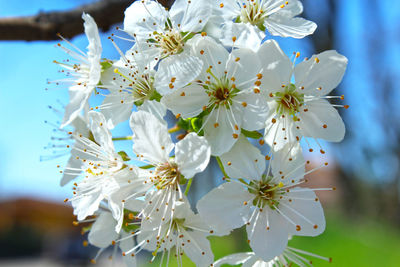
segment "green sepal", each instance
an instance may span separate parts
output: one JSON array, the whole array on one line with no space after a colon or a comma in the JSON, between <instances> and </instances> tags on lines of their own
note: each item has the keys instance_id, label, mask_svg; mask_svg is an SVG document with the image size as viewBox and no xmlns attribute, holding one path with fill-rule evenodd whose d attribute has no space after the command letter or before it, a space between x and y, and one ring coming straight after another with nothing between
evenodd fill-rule
<instances>
[{"instance_id":1,"label":"green sepal","mask_svg":"<svg viewBox=\"0 0 400 267\"><path fill-rule=\"evenodd\" d=\"M182 175L180 175L179 180L179 184L181 185L185 185L187 183L188 179L187 179Z\"/></svg>"},{"instance_id":2,"label":"green sepal","mask_svg":"<svg viewBox=\"0 0 400 267\"><path fill-rule=\"evenodd\" d=\"M127 209L124 209L124 216L122 225L122 229L126 232L128 233L135 232L140 228L140 225L134 224L130 224L130 223L135 221L135 219L133 219L133 220L129 218L129 214L133 214L135 217L139 213L131 211Z\"/></svg>"},{"instance_id":3,"label":"green sepal","mask_svg":"<svg viewBox=\"0 0 400 267\"><path fill-rule=\"evenodd\" d=\"M262 138L263 136L262 134L257 131L249 131L242 128L241 131L241 133L245 136L249 138L256 139Z\"/></svg>"},{"instance_id":4,"label":"green sepal","mask_svg":"<svg viewBox=\"0 0 400 267\"><path fill-rule=\"evenodd\" d=\"M182 129L186 131L188 131L190 128L190 119L191 118L187 119L180 118L177 123L178 126Z\"/></svg>"},{"instance_id":5,"label":"green sepal","mask_svg":"<svg viewBox=\"0 0 400 267\"><path fill-rule=\"evenodd\" d=\"M112 67L113 63L112 61L105 59L104 61L100 62L101 67L101 71L104 71Z\"/></svg>"},{"instance_id":6,"label":"green sepal","mask_svg":"<svg viewBox=\"0 0 400 267\"><path fill-rule=\"evenodd\" d=\"M131 159L127 154L125 151L119 151L118 153L121 157L123 161L130 161Z\"/></svg>"}]
</instances>

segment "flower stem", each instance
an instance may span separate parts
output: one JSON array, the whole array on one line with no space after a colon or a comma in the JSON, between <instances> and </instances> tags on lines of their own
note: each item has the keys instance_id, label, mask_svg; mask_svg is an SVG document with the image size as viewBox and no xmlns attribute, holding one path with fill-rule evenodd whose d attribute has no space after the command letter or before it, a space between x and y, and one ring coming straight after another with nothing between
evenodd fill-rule
<instances>
[{"instance_id":1,"label":"flower stem","mask_svg":"<svg viewBox=\"0 0 400 267\"><path fill-rule=\"evenodd\" d=\"M132 140L132 136L126 136L124 137L113 137L112 140L115 141L130 140Z\"/></svg>"},{"instance_id":2,"label":"flower stem","mask_svg":"<svg viewBox=\"0 0 400 267\"><path fill-rule=\"evenodd\" d=\"M182 129L177 125L173 126L175 127L169 129L168 132L168 133L172 134L170 133L174 133L179 131Z\"/></svg>"},{"instance_id":3,"label":"flower stem","mask_svg":"<svg viewBox=\"0 0 400 267\"><path fill-rule=\"evenodd\" d=\"M187 196L190 188L192 184L193 178L190 178L188 181L184 194Z\"/></svg>"},{"instance_id":4,"label":"flower stem","mask_svg":"<svg viewBox=\"0 0 400 267\"><path fill-rule=\"evenodd\" d=\"M221 171L226 179L229 179L229 177L226 172L223 165L221 160L220 157L217 156L215 157L219 166Z\"/></svg>"}]
</instances>

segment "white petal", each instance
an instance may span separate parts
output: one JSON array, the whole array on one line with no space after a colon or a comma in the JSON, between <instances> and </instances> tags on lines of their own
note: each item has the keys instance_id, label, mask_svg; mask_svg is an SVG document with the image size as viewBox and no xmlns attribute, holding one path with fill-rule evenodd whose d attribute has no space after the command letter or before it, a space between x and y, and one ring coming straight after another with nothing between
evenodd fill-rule
<instances>
[{"instance_id":1,"label":"white petal","mask_svg":"<svg viewBox=\"0 0 400 267\"><path fill-rule=\"evenodd\" d=\"M316 30L317 26L314 22L297 17L293 18L270 16L272 17L264 21L264 25L272 35L276 36L287 37L298 38L302 38L311 34Z\"/></svg>"},{"instance_id":2,"label":"white petal","mask_svg":"<svg viewBox=\"0 0 400 267\"><path fill-rule=\"evenodd\" d=\"M141 1L136 1L125 10L124 26L124 30L128 32L130 35L136 34L137 36L147 38L149 33L153 33L154 31L158 31L162 32L165 26L166 19L167 17L167 13L163 7L155 1L144 1L144 3Z\"/></svg>"},{"instance_id":3,"label":"white petal","mask_svg":"<svg viewBox=\"0 0 400 267\"><path fill-rule=\"evenodd\" d=\"M299 142L292 144L287 144L280 150L273 153L271 164L272 172L274 176L277 180L281 181L285 184L292 182L296 182L304 177L306 163L302 153L302 150Z\"/></svg>"},{"instance_id":4,"label":"white petal","mask_svg":"<svg viewBox=\"0 0 400 267\"><path fill-rule=\"evenodd\" d=\"M272 260L276 256L281 255L287 245L288 241L288 222L276 211L265 207L263 211L259 213L258 217L252 221L250 225L246 226L248 238L250 241L250 246L257 256L266 261Z\"/></svg>"},{"instance_id":5,"label":"white petal","mask_svg":"<svg viewBox=\"0 0 400 267\"><path fill-rule=\"evenodd\" d=\"M299 130L296 128L297 126L292 117L288 116L283 117L276 115L276 106L274 102L272 105L269 102L270 113L266 121L266 124L264 136L265 141L272 147L273 151L277 151L281 149L288 144L292 144L298 142L302 136Z\"/></svg>"},{"instance_id":6,"label":"white petal","mask_svg":"<svg viewBox=\"0 0 400 267\"><path fill-rule=\"evenodd\" d=\"M229 55L228 51L220 44L219 44L213 39L207 36L197 35L187 42L190 45L192 54L200 59L203 63L203 67L200 75L198 78L203 81L205 81L209 75L206 70L212 66L212 70L213 74L217 77L223 77L226 65Z\"/></svg>"},{"instance_id":7,"label":"white petal","mask_svg":"<svg viewBox=\"0 0 400 267\"><path fill-rule=\"evenodd\" d=\"M77 169L81 169L82 165L82 161L80 159L76 159L77 155L72 152L74 151L71 151L71 155L67 163L65 168L67 169L70 168ZM59 185L64 186L71 181L80 175L80 173L75 172L73 172L77 174L70 174L64 170L63 175Z\"/></svg>"},{"instance_id":8,"label":"white petal","mask_svg":"<svg viewBox=\"0 0 400 267\"><path fill-rule=\"evenodd\" d=\"M255 26L248 23L234 23L228 20L222 27L222 33L223 35L220 41L227 47L231 47L250 48L255 51L260 47L262 41L265 37L265 33L260 30ZM234 37L237 39L233 42Z\"/></svg>"},{"instance_id":9,"label":"white petal","mask_svg":"<svg viewBox=\"0 0 400 267\"><path fill-rule=\"evenodd\" d=\"M98 210L100 202L104 199L103 195L101 191L101 188L97 188L97 189L90 192L90 194L86 194L83 196L78 197L80 198L73 199L72 198L71 203L74 209L74 215L76 215L79 221L83 220L88 216L90 216L94 214L94 212Z\"/></svg>"},{"instance_id":10,"label":"white petal","mask_svg":"<svg viewBox=\"0 0 400 267\"><path fill-rule=\"evenodd\" d=\"M210 266L213 262L214 257L211 249L209 240L206 238L207 234L197 231L186 231L183 233L185 241L190 240L190 242L184 242L183 250L188 257L198 266Z\"/></svg>"},{"instance_id":11,"label":"white petal","mask_svg":"<svg viewBox=\"0 0 400 267\"><path fill-rule=\"evenodd\" d=\"M317 197L313 190L306 188L300 187L296 187L298 188L291 189L289 193L285 194L285 200L281 201L278 207L284 214L292 220L295 224L300 226L300 231L297 231L295 225L290 225L291 229L291 234L296 235L312 236L316 236L322 233L325 229L326 224L323 209L320 202ZM296 192L297 189L300 192ZM289 197L291 200L289 203Z\"/></svg>"},{"instance_id":12,"label":"white petal","mask_svg":"<svg viewBox=\"0 0 400 267\"><path fill-rule=\"evenodd\" d=\"M68 104L65 109L65 112L62 125L61 124L60 128L64 128L64 127L72 122L80 113L83 109L88 100L89 97L91 92L94 88L95 87L86 87L82 85L74 85L69 88L69 97L70 99Z\"/></svg>"},{"instance_id":13,"label":"white petal","mask_svg":"<svg viewBox=\"0 0 400 267\"><path fill-rule=\"evenodd\" d=\"M251 88L252 89L255 87L254 82L256 82L257 76L261 70L261 64L258 57L256 53L249 49L243 48L239 48L241 49L233 50L227 62L227 77L229 78L234 77L236 86L240 90Z\"/></svg>"},{"instance_id":14,"label":"white petal","mask_svg":"<svg viewBox=\"0 0 400 267\"><path fill-rule=\"evenodd\" d=\"M168 133L168 130L165 124L161 122L153 115L147 112L139 111L132 114L130 121L130 126L133 132L133 151L139 155L143 155L143 158L154 164L163 163L167 162L169 158L170 153L174 147L174 146Z\"/></svg>"},{"instance_id":15,"label":"white petal","mask_svg":"<svg viewBox=\"0 0 400 267\"><path fill-rule=\"evenodd\" d=\"M145 40L138 39L132 48L127 51L125 55L126 59L131 61L131 63L136 65L140 73L145 73L149 70L152 70L157 64L159 60L161 50L156 47L151 45L149 46Z\"/></svg>"},{"instance_id":16,"label":"white petal","mask_svg":"<svg viewBox=\"0 0 400 267\"><path fill-rule=\"evenodd\" d=\"M200 215L207 224L219 235L225 235L234 229L243 226L248 218L249 209L249 205L244 205L244 201L249 202L255 197L249 193L244 187L234 182L227 182L214 189L197 202L197 209Z\"/></svg>"},{"instance_id":17,"label":"white petal","mask_svg":"<svg viewBox=\"0 0 400 267\"><path fill-rule=\"evenodd\" d=\"M101 111L106 119L107 128L112 129L118 124L128 120L132 112L133 103L125 100L128 98L132 98L132 96L126 93L122 92L121 93L112 93L106 96L102 104L104 107Z\"/></svg>"},{"instance_id":18,"label":"white petal","mask_svg":"<svg viewBox=\"0 0 400 267\"><path fill-rule=\"evenodd\" d=\"M211 0L196 1L176 0L172 6L170 12L171 17L174 22L181 25L180 30L183 32L198 32L202 30L207 22L212 12L211 4Z\"/></svg>"},{"instance_id":19,"label":"white petal","mask_svg":"<svg viewBox=\"0 0 400 267\"><path fill-rule=\"evenodd\" d=\"M174 91L170 94L162 97L161 102L166 106L176 115L180 114L184 119L194 117L198 115L203 111L203 107L208 105L209 98L203 87L199 85L195 84L190 84L190 85Z\"/></svg>"},{"instance_id":20,"label":"white petal","mask_svg":"<svg viewBox=\"0 0 400 267\"><path fill-rule=\"evenodd\" d=\"M88 59L90 63L89 78L89 84L93 86L97 85L100 79L101 73L101 67L100 63L102 48L98 30L97 26L93 18L89 14L83 13L82 17L84 20L84 30L89 42L88 49Z\"/></svg>"},{"instance_id":21,"label":"white petal","mask_svg":"<svg viewBox=\"0 0 400 267\"><path fill-rule=\"evenodd\" d=\"M155 191L152 191L146 195L145 204L143 211L143 219L141 225L141 229L145 230L145 231L154 229L161 226L165 222L169 222L173 213L172 208L173 210L173 202L177 203L171 195L177 189L166 188L168 189L163 189Z\"/></svg>"},{"instance_id":22,"label":"white petal","mask_svg":"<svg viewBox=\"0 0 400 267\"><path fill-rule=\"evenodd\" d=\"M164 119L165 115L166 115L167 109L165 105L161 103L154 100L150 101L145 101L142 105L137 108L139 110L145 111L154 115L159 121L167 123L166 122Z\"/></svg>"},{"instance_id":23,"label":"white petal","mask_svg":"<svg viewBox=\"0 0 400 267\"><path fill-rule=\"evenodd\" d=\"M241 178L255 180L259 180L264 172L266 167L265 160L259 149L252 145L247 139L242 134L239 139L235 144L230 151L220 156L223 165L228 175L232 178Z\"/></svg>"},{"instance_id":24,"label":"white petal","mask_svg":"<svg viewBox=\"0 0 400 267\"><path fill-rule=\"evenodd\" d=\"M279 90L283 84L287 85L290 81L292 73L293 64L287 56L281 49L276 41L272 40L268 40L262 44L260 48L257 53L262 65L263 71L261 72L263 76L261 80L261 88L267 92L275 92Z\"/></svg>"},{"instance_id":25,"label":"white petal","mask_svg":"<svg viewBox=\"0 0 400 267\"><path fill-rule=\"evenodd\" d=\"M180 173L181 173L187 178L192 178L195 174L203 171L207 166L210 158L211 150L207 140L203 137L198 136L194 133L189 133L184 139L180 141L176 144L175 153L175 161L178 165Z\"/></svg>"},{"instance_id":26,"label":"white petal","mask_svg":"<svg viewBox=\"0 0 400 267\"><path fill-rule=\"evenodd\" d=\"M306 94L320 96L328 94L335 88L336 88L341 81L345 72L348 62L347 58L339 54L333 50L329 50L314 56L309 60L299 63L295 68L296 87L305 87L302 91Z\"/></svg>"},{"instance_id":27,"label":"white petal","mask_svg":"<svg viewBox=\"0 0 400 267\"><path fill-rule=\"evenodd\" d=\"M319 138L329 141L334 142L338 142L344 139L345 131L345 126L343 121L338 112L328 101L321 99L307 102L305 108L309 109L306 113L302 108L299 116L300 119L299 124L300 129L304 136Z\"/></svg>"},{"instance_id":28,"label":"white petal","mask_svg":"<svg viewBox=\"0 0 400 267\"><path fill-rule=\"evenodd\" d=\"M259 93L255 93L252 89L251 91L245 93L241 93L234 98L235 103L240 104L240 109L242 113L242 128L250 131L263 129L269 113L269 108L265 96Z\"/></svg>"},{"instance_id":29,"label":"white petal","mask_svg":"<svg viewBox=\"0 0 400 267\"><path fill-rule=\"evenodd\" d=\"M114 230L116 222L110 212L102 212L93 224L89 233L88 238L89 243L97 247L101 248L105 248L111 245L112 241L116 240L118 238L118 234Z\"/></svg>"},{"instance_id":30,"label":"white petal","mask_svg":"<svg viewBox=\"0 0 400 267\"><path fill-rule=\"evenodd\" d=\"M94 111L90 111L89 114L89 118L91 119L90 124L91 131L97 144L101 146L102 149L107 152L113 154L114 152L114 147L111 134L107 127L106 121L104 116L102 113Z\"/></svg>"},{"instance_id":31,"label":"white petal","mask_svg":"<svg viewBox=\"0 0 400 267\"><path fill-rule=\"evenodd\" d=\"M126 237L131 236L131 234L123 231L121 234L121 238L125 240L120 241L119 246L122 251L128 251L133 248L135 244L134 242L134 238L128 238ZM123 260L126 266L129 267L137 267L136 256L132 256L132 254L130 254L123 257Z\"/></svg>"},{"instance_id":32,"label":"white petal","mask_svg":"<svg viewBox=\"0 0 400 267\"><path fill-rule=\"evenodd\" d=\"M190 55L188 52L183 52L183 53L175 55L170 56L161 61L158 67L158 70L155 76L154 85L158 92L162 95L166 95L171 93L173 89L177 89L183 87L193 81L200 73L202 69L203 63L198 57Z\"/></svg>"},{"instance_id":33,"label":"white petal","mask_svg":"<svg viewBox=\"0 0 400 267\"><path fill-rule=\"evenodd\" d=\"M204 126L204 135L209 143L211 147L212 155L218 156L230 150L234 144L237 140L240 133L241 121L241 117L236 115L234 119L231 111L222 106L217 109L214 109L211 114L204 118L203 121L207 121ZM235 129L235 123L238 126Z\"/></svg>"},{"instance_id":34,"label":"white petal","mask_svg":"<svg viewBox=\"0 0 400 267\"><path fill-rule=\"evenodd\" d=\"M238 253L229 255L222 258L214 262L213 266L216 267L221 267L223 264L236 265L242 264L249 260L250 258L254 257L254 253L250 252L247 252L243 253Z\"/></svg>"},{"instance_id":35,"label":"white petal","mask_svg":"<svg viewBox=\"0 0 400 267\"><path fill-rule=\"evenodd\" d=\"M279 11L275 13L275 16L279 16L291 18L300 14L303 12L303 7L302 3L298 0L291 0L285 7L280 9Z\"/></svg>"}]
</instances>

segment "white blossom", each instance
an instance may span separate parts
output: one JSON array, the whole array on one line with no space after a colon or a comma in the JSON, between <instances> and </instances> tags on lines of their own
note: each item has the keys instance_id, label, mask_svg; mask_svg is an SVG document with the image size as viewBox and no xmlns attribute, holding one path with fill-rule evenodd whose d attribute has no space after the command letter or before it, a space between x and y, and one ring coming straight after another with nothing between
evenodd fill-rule
<instances>
[{"instance_id":1,"label":"white blossom","mask_svg":"<svg viewBox=\"0 0 400 267\"><path fill-rule=\"evenodd\" d=\"M232 150L220 157L230 181L221 185L210 192L198 202L197 207L200 214L215 232L225 232L246 224L246 228L250 246L257 256L268 262L277 255L281 254L286 247L289 235L296 235L315 236L321 234L325 228L325 221L321 204L312 189L297 186L303 182L305 164L303 158L295 151L298 147L284 149L279 152L266 171L265 159L257 149L251 145L246 138L241 137Z\"/></svg>"},{"instance_id":2,"label":"white blossom","mask_svg":"<svg viewBox=\"0 0 400 267\"><path fill-rule=\"evenodd\" d=\"M258 87L260 85L261 71L260 63L255 53L248 49L238 49L229 54L223 46L218 44L211 37L193 37L192 53L201 58L204 62L202 71L193 83L175 91L171 94L162 98L162 102L178 117L187 118L197 116L203 112L203 128L205 137L211 145L213 155L220 155L230 150L240 135L241 128L251 131L262 129L268 112L265 98L261 96Z\"/></svg>"},{"instance_id":3,"label":"white blossom","mask_svg":"<svg viewBox=\"0 0 400 267\"><path fill-rule=\"evenodd\" d=\"M195 174L203 171L208 164L210 156L210 148L205 137L200 137L193 133L189 134L182 140L175 144L173 144L168 132L166 125L150 113L143 111L139 111L132 114L130 123L133 133L133 150L137 155L139 159L147 162L155 168L149 171L146 185L154 188L146 194L145 205L141 213L143 220L142 225L142 229L146 230L158 227L165 221L169 221L173 215L177 201L182 201L185 197L181 191L180 184L186 179L192 178ZM175 157L171 157L171 153L174 148L175 152Z\"/></svg>"},{"instance_id":4,"label":"white blossom","mask_svg":"<svg viewBox=\"0 0 400 267\"><path fill-rule=\"evenodd\" d=\"M202 66L202 61L189 53L187 42L193 35L201 31L211 15L211 1L193 1L179 0L175 1L170 10L166 11L162 6L155 1L136 1L125 11L124 30L136 38L137 44L137 49L143 56L149 60L161 60L155 77L154 84L159 93L163 95L171 93L172 89L184 86L193 80L200 73Z\"/></svg>"},{"instance_id":5,"label":"white blossom","mask_svg":"<svg viewBox=\"0 0 400 267\"><path fill-rule=\"evenodd\" d=\"M275 41L269 40L262 45L258 52L263 68L260 88L268 99L269 113L265 129L265 141L275 150L281 149L285 144L299 141L303 137L337 142L343 139L345 132L345 126L338 112L327 100L334 97L327 96L341 81L347 65L347 59L343 56L332 50L313 56L309 59L296 65L286 56ZM294 73L294 82L291 78ZM321 148L321 153L325 152Z\"/></svg>"},{"instance_id":6,"label":"white blossom","mask_svg":"<svg viewBox=\"0 0 400 267\"><path fill-rule=\"evenodd\" d=\"M55 61L56 63L65 68L71 79L64 81L72 84L69 88L69 92L70 100L68 105L66 106L64 118L61 127L64 127L72 122L80 113L84 108L88 101L90 95L99 82L101 74L101 65L100 63L102 48L97 26L95 22L91 16L83 12L82 17L84 20L84 25L85 33L89 42L87 54L83 52L72 44L67 42L77 50L76 52L64 47L59 44L60 47L77 61L77 63L69 62L63 63Z\"/></svg>"},{"instance_id":7,"label":"white blossom","mask_svg":"<svg viewBox=\"0 0 400 267\"><path fill-rule=\"evenodd\" d=\"M261 44L266 35L264 31L268 31L271 35L285 37L302 38L313 33L317 26L315 23L296 16L302 13L303 7L300 1L296 0L287 1L283 0L218 0L214 5L214 14L211 21L220 28L220 40L225 46L247 47L256 50Z\"/></svg>"}]
</instances>

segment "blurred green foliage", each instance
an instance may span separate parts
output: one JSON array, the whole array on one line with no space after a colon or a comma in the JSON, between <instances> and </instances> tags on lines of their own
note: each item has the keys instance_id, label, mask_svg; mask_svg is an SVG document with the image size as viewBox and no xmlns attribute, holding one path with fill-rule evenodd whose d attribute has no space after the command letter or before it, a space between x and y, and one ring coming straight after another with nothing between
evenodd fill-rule
<instances>
[{"instance_id":1,"label":"blurred green foliage","mask_svg":"<svg viewBox=\"0 0 400 267\"><path fill-rule=\"evenodd\" d=\"M295 237L288 243L292 247L307 251L312 253L333 259L332 264L322 260L305 256L312 261L314 266L345 267L396 267L400 266L400 230L391 225L387 222L374 220L368 218L358 219L353 219L347 218L340 213L336 214L329 214L327 217L327 227L324 233L317 237ZM245 228L236 230L228 237L209 237L216 260L229 254L237 252L249 251L250 249L246 242L246 237ZM181 266L188 267L196 266L184 255ZM170 257L173 258L169 266L178 266L175 257ZM156 264L151 266L160 266L156 260Z\"/></svg>"}]
</instances>

